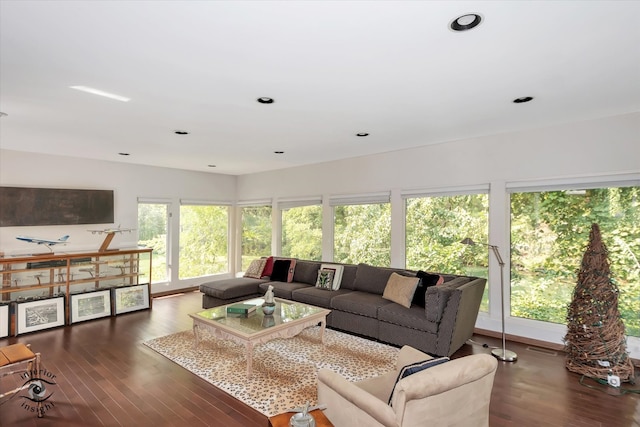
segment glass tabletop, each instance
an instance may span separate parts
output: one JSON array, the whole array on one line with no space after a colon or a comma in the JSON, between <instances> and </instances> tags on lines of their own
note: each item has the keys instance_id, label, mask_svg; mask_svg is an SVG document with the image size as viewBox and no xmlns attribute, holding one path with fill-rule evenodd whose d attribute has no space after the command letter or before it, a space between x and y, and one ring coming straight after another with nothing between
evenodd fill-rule
<instances>
[{"instance_id":1,"label":"glass tabletop","mask_svg":"<svg viewBox=\"0 0 640 427\"><path fill-rule=\"evenodd\" d=\"M198 317L205 320L223 325L227 328L233 329L246 334L250 334L263 331L267 329L305 318L328 310L306 304L275 298L275 312L271 315L265 315L261 307L264 302L264 298L257 298L223 306L216 307L195 313L194 316ZM248 315L242 315L231 313L227 313L227 307L231 306L236 304L246 304L256 306L256 310Z\"/></svg>"}]
</instances>

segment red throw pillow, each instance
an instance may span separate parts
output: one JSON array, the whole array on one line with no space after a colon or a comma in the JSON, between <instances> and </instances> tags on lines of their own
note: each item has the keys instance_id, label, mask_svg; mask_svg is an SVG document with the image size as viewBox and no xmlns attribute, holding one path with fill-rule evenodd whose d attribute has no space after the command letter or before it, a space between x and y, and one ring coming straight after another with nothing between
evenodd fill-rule
<instances>
[{"instance_id":1,"label":"red throw pillow","mask_svg":"<svg viewBox=\"0 0 640 427\"><path fill-rule=\"evenodd\" d=\"M270 277L272 275L273 269L274 258L275 257L272 256L268 257L264 268L261 274L262 277L266 276Z\"/></svg>"}]
</instances>

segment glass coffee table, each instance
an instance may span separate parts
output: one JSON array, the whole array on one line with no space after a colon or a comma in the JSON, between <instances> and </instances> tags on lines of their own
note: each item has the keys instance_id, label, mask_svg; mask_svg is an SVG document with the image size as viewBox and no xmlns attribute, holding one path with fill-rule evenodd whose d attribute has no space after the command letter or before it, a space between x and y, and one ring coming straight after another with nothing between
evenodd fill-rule
<instances>
[{"instance_id":1,"label":"glass coffee table","mask_svg":"<svg viewBox=\"0 0 640 427\"><path fill-rule=\"evenodd\" d=\"M303 330L321 324L320 334L321 340L324 344L324 333L326 325L326 318L330 310L297 302L275 298L276 307L273 315L264 315L261 305L265 302L263 298L257 298L204 310L189 315L193 321L193 327L196 349L201 339L200 330L205 329L218 339L229 339L246 346L247 376L252 377L252 366L253 348L257 345L264 343L276 338L290 338L298 334ZM247 304L256 306L256 311L246 316L227 313L227 307L236 304Z\"/></svg>"}]
</instances>

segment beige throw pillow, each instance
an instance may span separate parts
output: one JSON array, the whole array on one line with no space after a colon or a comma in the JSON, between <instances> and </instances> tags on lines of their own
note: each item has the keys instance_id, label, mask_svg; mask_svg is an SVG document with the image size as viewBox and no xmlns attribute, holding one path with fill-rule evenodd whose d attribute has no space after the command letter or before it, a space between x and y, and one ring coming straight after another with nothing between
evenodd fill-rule
<instances>
[{"instance_id":1,"label":"beige throw pillow","mask_svg":"<svg viewBox=\"0 0 640 427\"><path fill-rule=\"evenodd\" d=\"M261 278L261 275L267 261L264 257L260 259L253 260L245 272L244 277L253 278Z\"/></svg>"},{"instance_id":2,"label":"beige throw pillow","mask_svg":"<svg viewBox=\"0 0 640 427\"><path fill-rule=\"evenodd\" d=\"M394 272L390 275L383 293L383 298L399 304L405 307L410 308L414 293L418 284L419 280L417 277L409 277L400 275Z\"/></svg>"}]
</instances>

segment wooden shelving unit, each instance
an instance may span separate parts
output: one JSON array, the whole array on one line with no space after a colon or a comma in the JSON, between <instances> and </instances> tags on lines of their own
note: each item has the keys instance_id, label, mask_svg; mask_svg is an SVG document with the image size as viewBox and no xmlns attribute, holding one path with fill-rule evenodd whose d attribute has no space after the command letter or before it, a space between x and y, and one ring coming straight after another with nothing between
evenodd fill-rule
<instances>
[{"instance_id":1,"label":"wooden shelving unit","mask_svg":"<svg viewBox=\"0 0 640 427\"><path fill-rule=\"evenodd\" d=\"M148 271L147 293L150 307L151 248L137 248L104 251L15 256L0 257L0 274L1 278L0 295L0 303L16 304L27 301L34 301L61 296L65 296L65 323L70 325L70 295L136 285L140 285L141 269ZM15 333L15 326L12 318L11 331Z\"/></svg>"}]
</instances>

